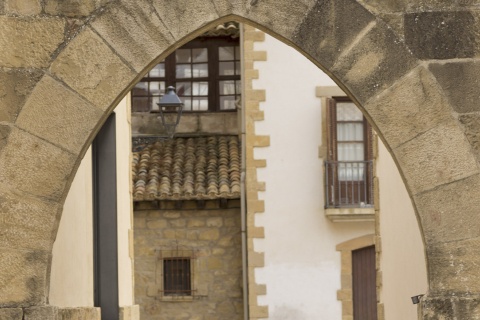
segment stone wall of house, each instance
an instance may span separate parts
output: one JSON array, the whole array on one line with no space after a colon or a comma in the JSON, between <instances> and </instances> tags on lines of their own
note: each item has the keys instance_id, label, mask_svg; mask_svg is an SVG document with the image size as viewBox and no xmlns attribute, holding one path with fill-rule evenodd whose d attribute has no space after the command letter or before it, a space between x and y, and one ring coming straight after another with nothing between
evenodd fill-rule
<instances>
[{"instance_id":1,"label":"stone wall of house","mask_svg":"<svg viewBox=\"0 0 480 320\"><path fill-rule=\"evenodd\" d=\"M229 200L225 209L220 207L218 201L206 201L203 208L198 208L196 202L182 202L182 209L175 209L175 202L168 203L160 202L160 208L156 208L156 203L145 202L137 205L134 214L135 242L135 291L136 303L140 305L141 320L230 320L243 319L242 278L240 208L238 200ZM177 250L183 252L193 252L193 297L163 297L161 281L162 253Z\"/></svg>"},{"instance_id":2,"label":"stone wall of house","mask_svg":"<svg viewBox=\"0 0 480 320\"><path fill-rule=\"evenodd\" d=\"M176 136L187 135L223 134L230 135L239 133L238 122L238 116L237 112L198 113L186 113L188 112L182 114L179 124L176 130ZM132 113L132 136L136 137L165 135L165 133L158 114L153 114L142 112Z\"/></svg>"}]
</instances>

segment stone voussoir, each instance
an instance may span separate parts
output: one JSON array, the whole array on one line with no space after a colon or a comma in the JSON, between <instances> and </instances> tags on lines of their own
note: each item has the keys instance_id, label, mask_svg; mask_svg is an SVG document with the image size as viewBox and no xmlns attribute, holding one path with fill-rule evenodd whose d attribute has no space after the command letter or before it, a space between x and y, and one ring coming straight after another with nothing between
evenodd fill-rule
<instances>
[{"instance_id":1,"label":"stone voussoir","mask_svg":"<svg viewBox=\"0 0 480 320\"><path fill-rule=\"evenodd\" d=\"M435 79L431 73L422 66L416 68L406 76L393 85L390 89L386 90L379 95L369 100L364 107L370 117L374 119L380 133L385 139L391 148L395 148L401 144L412 139L416 136L431 129L440 124L453 119L449 114L451 110L447 101L443 93L439 89Z\"/></svg>"},{"instance_id":2,"label":"stone voussoir","mask_svg":"<svg viewBox=\"0 0 480 320\"><path fill-rule=\"evenodd\" d=\"M309 0L297 1L294 6L290 2L286 2L274 0L262 0L251 6L248 12L248 18L257 21L264 21L264 26L271 30L275 30L276 33L283 37L290 39L295 31L298 27L300 22L304 20L307 13L311 11L317 1ZM275 12L271 11L272 6L276 8Z\"/></svg>"},{"instance_id":3,"label":"stone voussoir","mask_svg":"<svg viewBox=\"0 0 480 320\"><path fill-rule=\"evenodd\" d=\"M213 3L214 2L204 0L191 2L183 0L174 2L168 1L155 1L153 5L157 13L170 32L176 40L181 39L188 35L192 40L195 35L192 33L199 33L199 29L206 26L204 21L213 21L220 18Z\"/></svg>"},{"instance_id":4,"label":"stone voussoir","mask_svg":"<svg viewBox=\"0 0 480 320\"><path fill-rule=\"evenodd\" d=\"M75 155L69 152L51 144L31 134L17 128L13 128L9 136L7 144L0 155L0 183L4 185L8 185L19 192L25 192L35 196L43 197L54 200L58 200L62 197L73 167L78 159Z\"/></svg>"},{"instance_id":5,"label":"stone voussoir","mask_svg":"<svg viewBox=\"0 0 480 320\"><path fill-rule=\"evenodd\" d=\"M480 268L480 260L478 254L480 247L480 237L441 243L431 243L426 245L428 256L429 290L429 294L436 295L452 295L453 292L459 297L479 293L480 275L477 270Z\"/></svg>"},{"instance_id":6,"label":"stone voussoir","mask_svg":"<svg viewBox=\"0 0 480 320\"><path fill-rule=\"evenodd\" d=\"M14 122L16 119L26 99L37 83L43 75L43 71L36 69L7 69L3 70L0 70L0 122Z\"/></svg>"},{"instance_id":7,"label":"stone voussoir","mask_svg":"<svg viewBox=\"0 0 480 320\"><path fill-rule=\"evenodd\" d=\"M438 11L436 12L428 12L408 13L404 15L405 37L406 43L416 57L423 60L436 59L470 58L476 54L476 33L478 33L474 15L469 11Z\"/></svg>"},{"instance_id":8,"label":"stone voussoir","mask_svg":"<svg viewBox=\"0 0 480 320\"><path fill-rule=\"evenodd\" d=\"M54 75L62 80L69 86L95 105L102 110L107 110L114 106L119 94L132 82L137 75L106 45L100 37L89 28L85 28L61 51L56 59L51 66L50 70Z\"/></svg>"},{"instance_id":9,"label":"stone voussoir","mask_svg":"<svg viewBox=\"0 0 480 320\"><path fill-rule=\"evenodd\" d=\"M410 191L414 195L457 180L471 176L478 173L478 169L476 160L470 150L470 146L456 120L451 120L446 123L442 123L426 132L419 135L407 142L392 150L393 151L406 179L409 183Z\"/></svg>"},{"instance_id":10,"label":"stone voussoir","mask_svg":"<svg viewBox=\"0 0 480 320\"><path fill-rule=\"evenodd\" d=\"M154 60L171 45L176 41L169 31L155 13L153 6L150 1L140 1L124 2L118 6L111 6L108 11L104 12L91 23L92 28L96 30L128 63L134 67L136 71L140 72Z\"/></svg>"},{"instance_id":11,"label":"stone voussoir","mask_svg":"<svg viewBox=\"0 0 480 320\"><path fill-rule=\"evenodd\" d=\"M361 104L365 104L370 99L391 86L417 66L418 62L405 45L392 30L382 21L377 19L372 28L362 35L352 47L341 55L332 68L332 71Z\"/></svg>"},{"instance_id":12,"label":"stone voussoir","mask_svg":"<svg viewBox=\"0 0 480 320\"><path fill-rule=\"evenodd\" d=\"M429 70L433 73L444 92L447 98L452 106L453 110L459 113L466 113L480 111L480 107L478 103L479 99L479 93L478 89L480 85L480 61L477 60L459 61L443 63L429 63ZM463 86L458 86L458 80L461 79Z\"/></svg>"},{"instance_id":13,"label":"stone voussoir","mask_svg":"<svg viewBox=\"0 0 480 320\"><path fill-rule=\"evenodd\" d=\"M53 144L58 145L74 153L79 153L96 124L96 121L101 118L104 112L86 101L61 83L46 74L34 89L18 117L16 122L17 126L49 141ZM70 116L67 120L63 115L63 112L67 112Z\"/></svg>"},{"instance_id":14,"label":"stone voussoir","mask_svg":"<svg viewBox=\"0 0 480 320\"><path fill-rule=\"evenodd\" d=\"M16 248L0 248L0 255L3 259L0 259L0 286L2 289L2 295L0 295L0 308L6 307L8 308L27 307L37 305L44 305L46 300L45 290L47 282L47 274L48 262L51 257L50 251L32 250L20 250Z\"/></svg>"},{"instance_id":15,"label":"stone voussoir","mask_svg":"<svg viewBox=\"0 0 480 320\"><path fill-rule=\"evenodd\" d=\"M331 67L337 59L340 54L346 49L371 22L376 18L356 1L348 0L323 0L315 3L308 12L305 17L292 36L292 39L296 45L302 48L310 55L327 68ZM345 16L355 16L355 19L345 19Z\"/></svg>"},{"instance_id":16,"label":"stone voussoir","mask_svg":"<svg viewBox=\"0 0 480 320\"><path fill-rule=\"evenodd\" d=\"M0 239L0 247L5 248L12 248L40 250L51 250L54 239L54 227L57 223L57 215L61 205L55 202L39 198L29 196L9 190L4 186L2 186L0 196L0 218L2 229Z\"/></svg>"},{"instance_id":17,"label":"stone voussoir","mask_svg":"<svg viewBox=\"0 0 480 320\"><path fill-rule=\"evenodd\" d=\"M477 189L480 184L480 176L479 174L441 186L432 190L413 196L423 228L424 237L427 244L431 243L453 241L466 239L480 237L480 223L476 214L464 215L465 212L475 212L480 206L480 190ZM479 195L474 195L475 191ZM466 190L470 190L467 194Z\"/></svg>"},{"instance_id":18,"label":"stone voussoir","mask_svg":"<svg viewBox=\"0 0 480 320\"><path fill-rule=\"evenodd\" d=\"M54 52L64 40L64 32L66 24L64 20L59 18L51 18L41 17L30 19L24 19L17 17L10 17L0 16L0 48L2 48L2 54L0 54L0 67L17 68L45 68L50 64L51 56Z\"/></svg>"}]
</instances>

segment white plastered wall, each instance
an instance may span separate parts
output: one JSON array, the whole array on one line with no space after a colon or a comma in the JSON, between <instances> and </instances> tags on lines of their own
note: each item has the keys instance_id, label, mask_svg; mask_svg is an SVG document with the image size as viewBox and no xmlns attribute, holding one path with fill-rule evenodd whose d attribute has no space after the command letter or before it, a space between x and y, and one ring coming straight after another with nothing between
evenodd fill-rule
<instances>
[{"instance_id":1,"label":"white plastered wall","mask_svg":"<svg viewBox=\"0 0 480 320\"><path fill-rule=\"evenodd\" d=\"M377 172L380 188L380 233L382 241L381 267L383 279L383 284L381 292L381 299L385 307L385 319L394 320L417 319L417 306L412 304L410 297L416 295L426 293L428 286L423 242L412 204L394 161L384 146L380 142L379 147L377 166Z\"/></svg>"},{"instance_id":2,"label":"white plastered wall","mask_svg":"<svg viewBox=\"0 0 480 320\"><path fill-rule=\"evenodd\" d=\"M92 168L91 153L90 148L85 155L74 179L66 199L62 216L53 250L49 301L51 305L63 307L93 306L93 257L92 198ZM133 304L133 272L131 256L131 244L129 240L131 236L132 222L132 208L130 178L130 152L131 148L130 127L130 109L128 95L119 104L115 109L116 117L117 171L118 252L119 268L119 306L128 306Z\"/></svg>"},{"instance_id":3,"label":"white plastered wall","mask_svg":"<svg viewBox=\"0 0 480 320\"><path fill-rule=\"evenodd\" d=\"M265 267L256 270L257 282L267 284L267 295L259 298L259 305L269 305L269 319L340 320L342 316L341 305L337 298L337 292L340 288L340 255L335 248L337 244L364 235L374 233L374 223L333 223L325 217L324 211L323 170L323 162L318 155L318 148L322 144L321 111L321 100L315 96L315 88L320 85L331 86L336 84L308 60L293 49L267 35L265 42L255 43L255 50L267 50L267 62L255 62L255 69L259 70L260 78L253 83L254 89L266 89L266 101L259 106L265 113L265 120L257 123L255 128L258 135L270 135L270 146L266 148L256 148L255 153L256 159L267 159L267 168L258 170L258 181L266 181L266 191L260 195L265 201L265 213L257 214L256 225L265 227L265 239L254 241L255 251L265 252Z\"/></svg>"}]
</instances>

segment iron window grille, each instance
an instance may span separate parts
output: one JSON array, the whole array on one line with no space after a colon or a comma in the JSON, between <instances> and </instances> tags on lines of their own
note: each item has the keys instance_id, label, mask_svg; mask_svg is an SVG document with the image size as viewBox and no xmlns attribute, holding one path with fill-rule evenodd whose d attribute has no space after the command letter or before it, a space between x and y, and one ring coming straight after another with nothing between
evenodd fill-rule
<instances>
[{"instance_id":1,"label":"iron window grille","mask_svg":"<svg viewBox=\"0 0 480 320\"><path fill-rule=\"evenodd\" d=\"M164 250L160 251L158 258L161 273L159 278L161 284L160 289L162 296L174 298L193 297L195 292L194 287L194 265L195 256L193 250L180 250L176 249L174 250Z\"/></svg>"}]
</instances>

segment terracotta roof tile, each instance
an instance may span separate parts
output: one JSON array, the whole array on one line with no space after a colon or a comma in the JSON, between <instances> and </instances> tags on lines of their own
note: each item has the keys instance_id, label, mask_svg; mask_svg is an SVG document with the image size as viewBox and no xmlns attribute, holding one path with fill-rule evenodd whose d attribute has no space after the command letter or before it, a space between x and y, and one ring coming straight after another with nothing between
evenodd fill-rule
<instances>
[{"instance_id":1,"label":"terracotta roof tile","mask_svg":"<svg viewBox=\"0 0 480 320\"><path fill-rule=\"evenodd\" d=\"M240 144L237 136L210 136L208 137L182 138L150 142L140 151L133 153L132 170L134 189L134 201L157 200L191 200L229 198L240 198Z\"/></svg>"}]
</instances>

